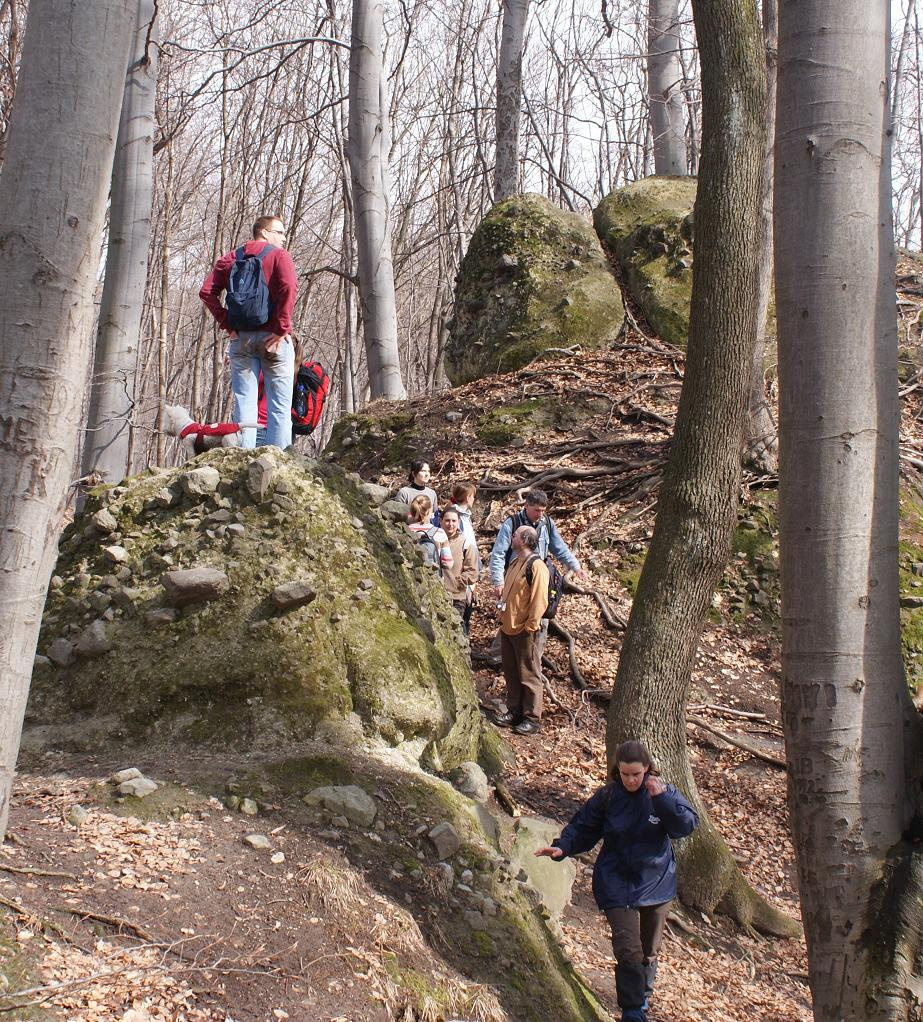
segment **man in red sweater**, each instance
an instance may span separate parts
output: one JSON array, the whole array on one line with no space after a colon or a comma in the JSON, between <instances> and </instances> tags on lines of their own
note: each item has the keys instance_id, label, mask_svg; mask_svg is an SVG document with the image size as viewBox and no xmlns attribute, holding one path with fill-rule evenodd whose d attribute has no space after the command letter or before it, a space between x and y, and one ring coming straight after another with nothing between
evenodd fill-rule
<instances>
[{"instance_id":1,"label":"man in red sweater","mask_svg":"<svg viewBox=\"0 0 923 1022\"><path fill-rule=\"evenodd\" d=\"M285 227L277 216L260 216L253 225L252 238L243 245L245 256L258 255L268 248L262 260L263 273L268 287L271 305L269 318L260 329L236 332L228 323L228 313L220 298L228 288L230 274L236 260L236 250L229 251L219 259L200 290L200 297L222 329L227 331L231 339L229 350L235 421L239 423L257 423L258 375L263 371L267 402L267 443L284 449L292 444L291 406L295 371L294 347L291 339L292 313L298 288L297 276L291 256L285 249ZM257 439L255 427L241 430L243 448L253 448Z\"/></svg>"}]
</instances>

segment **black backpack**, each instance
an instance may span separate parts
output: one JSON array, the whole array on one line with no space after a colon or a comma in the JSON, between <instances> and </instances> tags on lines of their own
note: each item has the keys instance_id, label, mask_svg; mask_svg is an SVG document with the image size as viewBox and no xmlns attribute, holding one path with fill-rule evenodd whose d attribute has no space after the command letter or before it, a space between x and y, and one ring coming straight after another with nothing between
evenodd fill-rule
<instances>
[{"instance_id":1,"label":"black backpack","mask_svg":"<svg viewBox=\"0 0 923 1022\"><path fill-rule=\"evenodd\" d=\"M273 309L268 285L263 268L263 260L268 253L274 250L274 246L267 244L258 254L246 255L244 245L235 250L235 261L230 271L225 300L228 325L236 331L251 331L260 329L269 321Z\"/></svg>"},{"instance_id":2,"label":"black backpack","mask_svg":"<svg viewBox=\"0 0 923 1022\"><path fill-rule=\"evenodd\" d=\"M564 591L564 578L550 554L543 560L549 572L548 587L548 606L541 618L550 620L555 617L559 603ZM534 562L540 560L538 554L533 554L527 563L525 569L525 575L528 585L532 585L534 576L532 568Z\"/></svg>"}]
</instances>

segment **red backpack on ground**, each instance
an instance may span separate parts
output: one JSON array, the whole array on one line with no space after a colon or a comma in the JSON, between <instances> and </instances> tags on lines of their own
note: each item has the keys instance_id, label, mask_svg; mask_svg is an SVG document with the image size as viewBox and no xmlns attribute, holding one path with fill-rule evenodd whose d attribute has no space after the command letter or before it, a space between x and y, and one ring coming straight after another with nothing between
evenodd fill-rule
<instances>
[{"instance_id":1,"label":"red backpack on ground","mask_svg":"<svg viewBox=\"0 0 923 1022\"><path fill-rule=\"evenodd\" d=\"M302 363L298 370L295 381L292 405L292 432L296 435L311 435L318 424L330 386L330 378L320 363L308 360Z\"/></svg>"}]
</instances>

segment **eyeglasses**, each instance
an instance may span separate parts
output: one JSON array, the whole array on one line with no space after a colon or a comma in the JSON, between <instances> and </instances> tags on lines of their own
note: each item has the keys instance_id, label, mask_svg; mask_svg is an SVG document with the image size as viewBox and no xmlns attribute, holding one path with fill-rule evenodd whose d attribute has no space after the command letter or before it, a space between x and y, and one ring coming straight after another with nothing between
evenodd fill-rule
<instances>
[{"instance_id":1,"label":"eyeglasses","mask_svg":"<svg viewBox=\"0 0 923 1022\"><path fill-rule=\"evenodd\" d=\"M266 229L266 233L274 234L282 237L286 237L286 233L284 230L274 229Z\"/></svg>"}]
</instances>

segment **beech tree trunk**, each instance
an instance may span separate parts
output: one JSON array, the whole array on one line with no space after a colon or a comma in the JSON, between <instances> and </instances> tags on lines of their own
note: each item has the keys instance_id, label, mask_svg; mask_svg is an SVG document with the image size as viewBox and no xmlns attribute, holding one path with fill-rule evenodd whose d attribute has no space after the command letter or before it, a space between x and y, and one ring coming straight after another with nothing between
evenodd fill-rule
<instances>
[{"instance_id":1,"label":"beech tree trunk","mask_svg":"<svg viewBox=\"0 0 923 1022\"><path fill-rule=\"evenodd\" d=\"M692 799L702 823L693 836L678 843L679 889L682 901L707 911L719 908L744 924L774 934L796 933L798 925L772 908L747 885L727 846L709 820L696 789L687 755L685 714L694 657L715 588L726 564L735 525L751 361L756 324L756 288L764 134L765 72L761 34L755 6L748 0L694 0L693 9L701 56L703 104L702 153L695 210L696 242L687 361L671 452L661 488L655 527L628 623L609 712L607 747L611 764L618 743L631 737L645 740L662 765L665 777Z\"/></svg>"},{"instance_id":2,"label":"beech tree trunk","mask_svg":"<svg viewBox=\"0 0 923 1022\"><path fill-rule=\"evenodd\" d=\"M923 1018L923 964L921 960L923 881L920 719L908 698L901 659L898 566L898 404L895 256L891 219L889 72L890 5L884 0L808 0L780 6L776 230L776 268L780 366L782 638L783 706L789 768L789 797L816 1021L890 1022Z\"/></svg>"},{"instance_id":3,"label":"beech tree trunk","mask_svg":"<svg viewBox=\"0 0 923 1022\"><path fill-rule=\"evenodd\" d=\"M765 379L766 324L773 277L773 213L777 62L778 0L763 0L762 7L763 31L767 76L766 115L767 140L764 167L763 192L761 215L760 259L757 293L757 331L753 351L748 416L748 429L747 460L758 470L774 474L778 467L778 433L767 395Z\"/></svg>"},{"instance_id":4,"label":"beech tree trunk","mask_svg":"<svg viewBox=\"0 0 923 1022\"><path fill-rule=\"evenodd\" d=\"M371 397L392 400L406 398L399 360L396 306L391 242L389 169L390 129L386 79L382 62L383 6L380 0L354 0L349 75L349 132L348 152L357 240L358 273Z\"/></svg>"},{"instance_id":5,"label":"beech tree trunk","mask_svg":"<svg viewBox=\"0 0 923 1022\"><path fill-rule=\"evenodd\" d=\"M682 92L683 72L679 56L680 44L679 27L679 0L649 0L648 17L648 51L647 68L649 113L653 139L654 171L657 175L687 175L688 169L683 112L684 104Z\"/></svg>"},{"instance_id":6,"label":"beech tree trunk","mask_svg":"<svg viewBox=\"0 0 923 1022\"><path fill-rule=\"evenodd\" d=\"M4 268L0 295L0 619L4 624L0 649L0 837L5 833L13 775L44 601L57 550L57 535L75 461L93 324L93 291L130 43L137 7L134 0L98 0L90 5L64 0L31 0L22 61L0 187L0 252Z\"/></svg>"},{"instance_id":7,"label":"beech tree trunk","mask_svg":"<svg viewBox=\"0 0 923 1022\"><path fill-rule=\"evenodd\" d=\"M148 266L153 185L154 104L157 76L157 46L151 39L155 15L154 0L137 0L137 22L127 71L113 167L106 270L99 317L82 466L82 473L99 472L107 482L119 482L129 471L129 452L142 314Z\"/></svg>"},{"instance_id":8,"label":"beech tree trunk","mask_svg":"<svg viewBox=\"0 0 923 1022\"><path fill-rule=\"evenodd\" d=\"M522 64L525 29L529 10L529 0L504 0L501 41L498 61L496 113L496 157L494 179L494 201L498 202L519 192L519 147L522 98Z\"/></svg>"}]
</instances>

